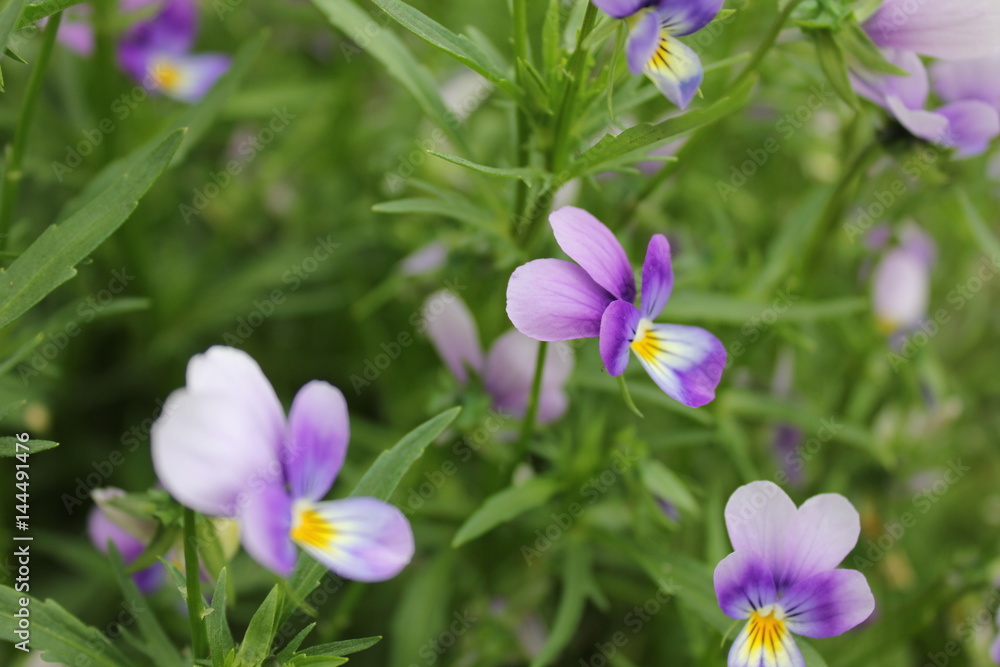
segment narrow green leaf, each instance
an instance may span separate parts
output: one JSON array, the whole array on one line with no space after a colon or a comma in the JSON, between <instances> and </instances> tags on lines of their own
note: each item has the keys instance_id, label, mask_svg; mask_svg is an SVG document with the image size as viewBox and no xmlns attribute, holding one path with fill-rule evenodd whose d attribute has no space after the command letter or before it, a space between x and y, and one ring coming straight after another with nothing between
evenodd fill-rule
<instances>
[{"instance_id":1,"label":"narrow green leaf","mask_svg":"<svg viewBox=\"0 0 1000 667\"><path fill-rule=\"evenodd\" d=\"M477 227L490 225L492 221L489 212L469 204L467 205L463 202L420 197L422 198L408 198L379 203L371 207L374 212L389 214L410 214L439 216L453 219L471 224Z\"/></svg>"},{"instance_id":2,"label":"narrow green leaf","mask_svg":"<svg viewBox=\"0 0 1000 667\"><path fill-rule=\"evenodd\" d=\"M551 631L544 645L531 663L531 667L543 667L551 663L569 643L576 631L584 611L590 574L590 557L588 549L580 547L568 549L564 575L562 596Z\"/></svg>"},{"instance_id":3,"label":"narrow green leaf","mask_svg":"<svg viewBox=\"0 0 1000 667\"><path fill-rule=\"evenodd\" d=\"M5 270L0 270L0 328L9 324L51 292L76 274L75 266L86 257L127 219L135 209L140 199L164 170L183 139L184 131L178 129L140 159L134 169L127 171L99 195L65 221L51 226Z\"/></svg>"},{"instance_id":4,"label":"narrow green leaf","mask_svg":"<svg viewBox=\"0 0 1000 667\"><path fill-rule=\"evenodd\" d=\"M60 443L44 440L29 440L25 442L21 442L21 446L18 446L18 440L13 436L4 436L0 438L0 458L8 457L13 457L19 454L34 454L57 447Z\"/></svg>"},{"instance_id":5,"label":"narrow green leaf","mask_svg":"<svg viewBox=\"0 0 1000 667\"><path fill-rule=\"evenodd\" d=\"M796 643L805 660L806 667L828 667L827 663L817 651L806 641L800 638L796 638Z\"/></svg>"},{"instance_id":6,"label":"narrow green leaf","mask_svg":"<svg viewBox=\"0 0 1000 667\"><path fill-rule=\"evenodd\" d=\"M488 532L500 524L505 523L528 511L544 504L559 490L560 486L554 479L547 477L535 477L519 485L509 487L489 497L460 527L452 541L452 547L457 547Z\"/></svg>"},{"instance_id":7,"label":"narrow green leaf","mask_svg":"<svg viewBox=\"0 0 1000 667\"><path fill-rule=\"evenodd\" d=\"M36 652L40 652L47 661L64 663L69 665L80 664L84 659L89 667L131 667L132 663L126 659L105 635L97 629L86 625L52 600L42 601L4 586L0 590L0 636L6 641L17 637L18 619L15 615L23 608L19 601L27 598L31 616L30 646Z\"/></svg>"},{"instance_id":8,"label":"narrow green leaf","mask_svg":"<svg viewBox=\"0 0 1000 667\"><path fill-rule=\"evenodd\" d=\"M344 664L348 662L348 658L341 658L325 656L310 656L302 654L294 657L286 664L290 667L336 667Z\"/></svg>"},{"instance_id":9,"label":"narrow green leaf","mask_svg":"<svg viewBox=\"0 0 1000 667\"><path fill-rule=\"evenodd\" d=\"M212 600L212 604L209 608L211 612L205 618L211 657L213 667L225 667L226 657L235 646L227 618L227 568L222 568L219 574Z\"/></svg>"},{"instance_id":10,"label":"narrow green leaf","mask_svg":"<svg viewBox=\"0 0 1000 667\"><path fill-rule=\"evenodd\" d=\"M848 76L846 61L839 45L834 38L831 30L825 29L808 31L814 40L820 65L834 90L842 100L855 109L859 109L859 103Z\"/></svg>"},{"instance_id":11,"label":"narrow green leaf","mask_svg":"<svg viewBox=\"0 0 1000 667\"><path fill-rule=\"evenodd\" d=\"M237 660L249 665L259 665L270 653L276 625L276 615L280 603L281 593L279 585L275 585L270 592L265 600L252 617L243 640L237 654Z\"/></svg>"},{"instance_id":12,"label":"narrow green leaf","mask_svg":"<svg viewBox=\"0 0 1000 667\"><path fill-rule=\"evenodd\" d=\"M313 646L301 651L298 655L317 656L341 656L348 655L362 651L371 647L378 643L383 638L380 636L369 637L345 640Z\"/></svg>"},{"instance_id":13,"label":"narrow green leaf","mask_svg":"<svg viewBox=\"0 0 1000 667\"><path fill-rule=\"evenodd\" d=\"M991 260L995 263L1000 263L1000 237L991 229L973 203L964 189L958 188L957 195L964 213L964 218L974 237L984 252L989 255Z\"/></svg>"},{"instance_id":14,"label":"narrow green leaf","mask_svg":"<svg viewBox=\"0 0 1000 667\"><path fill-rule=\"evenodd\" d=\"M316 627L316 622L307 625L300 630L275 656L280 661L284 662L288 660L293 656L307 636Z\"/></svg>"},{"instance_id":15,"label":"narrow green leaf","mask_svg":"<svg viewBox=\"0 0 1000 667\"><path fill-rule=\"evenodd\" d=\"M530 185L532 181L543 177L544 173L537 169L529 168L497 168L479 164L473 162L457 156L445 154L434 151L427 151L432 155L453 163L484 174L504 178L518 178Z\"/></svg>"},{"instance_id":16,"label":"narrow green leaf","mask_svg":"<svg viewBox=\"0 0 1000 667\"><path fill-rule=\"evenodd\" d=\"M698 503L688 489L685 483L671 470L658 460L648 460L642 467L641 473L644 485L655 495L672 503L682 510L696 516L700 511Z\"/></svg>"},{"instance_id":17,"label":"narrow green leaf","mask_svg":"<svg viewBox=\"0 0 1000 667\"><path fill-rule=\"evenodd\" d=\"M86 1L87 0L45 0L42 2L26 5L18 23L17 29L19 30L33 24L42 19Z\"/></svg>"},{"instance_id":18,"label":"narrow green leaf","mask_svg":"<svg viewBox=\"0 0 1000 667\"><path fill-rule=\"evenodd\" d=\"M7 44L11 34L15 31L15 26L19 26L19 20L22 14L26 0L10 0L7 5L0 14L0 51L7 51Z\"/></svg>"},{"instance_id":19,"label":"narrow green leaf","mask_svg":"<svg viewBox=\"0 0 1000 667\"><path fill-rule=\"evenodd\" d=\"M865 31L858 23L849 22L842 25L834 36L843 53L848 59L850 64L856 63L859 67L874 73L898 76L909 76L908 72L889 62L881 49L877 47Z\"/></svg>"}]
</instances>

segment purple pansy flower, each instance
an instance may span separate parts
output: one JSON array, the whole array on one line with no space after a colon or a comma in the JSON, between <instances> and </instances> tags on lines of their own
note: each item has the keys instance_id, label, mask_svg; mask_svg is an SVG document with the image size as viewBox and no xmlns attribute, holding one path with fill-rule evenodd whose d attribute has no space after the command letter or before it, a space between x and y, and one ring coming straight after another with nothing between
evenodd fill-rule
<instances>
[{"instance_id":1,"label":"purple pansy flower","mask_svg":"<svg viewBox=\"0 0 1000 667\"><path fill-rule=\"evenodd\" d=\"M130 515L108 504L110 500L126 495L121 489L110 487L101 489L95 489L90 493L96 504L91 510L87 522L88 534L95 547L103 553L107 553L110 541L122 556L124 564L129 565L143 552L155 534L156 524ZM131 575L141 592L148 594L157 588L164 579L164 570L162 564L156 563Z\"/></svg>"},{"instance_id":2,"label":"purple pansy flower","mask_svg":"<svg viewBox=\"0 0 1000 667\"><path fill-rule=\"evenodd\" d=\"M348 411L342 392L327 383L314 380L301 388L293 401L287 420L274 390L255 361L241 350L217 345L188 362L186 386L172 393L151 432L153 463L161 483L179 502L206 515L239 518L243 544L248 553L262 565L286 577L294 569L297 545L335 573L358 581L380 581L393 577L411 560L415 547L409 522L396 507L376 499L361 497L322 502L344 462L349 436Z\"/></svg>"},{"instance_id":3,"label":"purple pansy flower","mask_svg":"<svg viewBox=\"0 0 1000 667\"><path fill-rule=\"evenodd\" d=\"M720 562L714 571L714 585L720 607L728 617L749 621L733 643L728 658L728 667L805 667L805 662L793 638L793 634L814 638L825 638L840 635L865 621L875 610L874 598L865 577L858 571L836 568L854 547L860 535L860 521L858 513L848 500L839 494L824 494L813 497L798 508L779 486L771 482L759 481L742 486L732 494L725 511L726 525L735 551Z\"/></svg>"},{"instance_id":4,"label":"purple pansy flower","mask_svg":"<svg viewBox=\"0 0 1000 667\"><path fill-rule=\"evenodd\" d=\"M576 263L558 259L534 260L516 269L510 279L507 292L507 314L518 331L536 340L553 341L598 337L604 366L612 376L622 375L628 365L630 348L654 380L667 394L688 406L697 407L712 401L726 361L726 350L714 335L698 327L653 323L669 299L673 284L669 241L659 233L650 240L642 271L642 309L634 305L637 292L634 274L624 250L610 230L585 210L564 206L549 217L558 244Z\"/></svg>"},{"instance_id":5,"label":"purple pansy flower","mask_svg":"<svg viewBox=\"0 0 1000 667\"><path fill-rule=\"evenodd\" d=\"M914 223L907 223L899 234L900 242L885 253L875 269L872 278L873 309L879 329L888 336L915 330L927 316L930 290L930 274L936 252L933 240Z\"/></svg>"},{"instance_id":6,"label":"purple pansy flower","mask_svg":"<svg viewBox=\"0 0 1000 667\"><path fill-rule=\"evenodd\" d=\"M429 338L445 364L461 385L467 381L469 368L481 377L485 388L492 398L494 407L519 417L525 414L531 390L539 343L515 330L510 330L498 338L485 356L481 349L476 323L462 300L449 290L442 290L428 297L423 310L423 316ZM573 350L567 345L561 344L548 351L543 369L537 419L542 424L557 420L567 411L568 401L564 386L574 366Z\"/></svg>"},{"instance_id":7,"label":"purple pansy flower","mask_svg":"<svg viewBox=\"0 0 1000 667\"><path fill-rule=\"evenodd\" d=\"M962 60L984 56L997 48L997 35L1000 31L1000 4L993 0L941 0L925 1L903 0L884 0L879 8L863 26L865 30L878 46L915 52L923 55L952 60Z\"/></svg>"},{"instance_id":8,"label":"purple pansy flower","mask_svg":"<svg viewBox=\"0 0 1000 667\"><path fill-rule=\"evenodd\" d=\"M592 0L597 7L614 18L629 18L632 25L626 49L629 68L634 74L645 73L670 101L682 109L686 108L697 91L703 78L703 69L698 53L676 38L694 33L708 25L722 9L723 0ZM637 15L645 10L644 16Z\"/></svg>"}]
</instances>

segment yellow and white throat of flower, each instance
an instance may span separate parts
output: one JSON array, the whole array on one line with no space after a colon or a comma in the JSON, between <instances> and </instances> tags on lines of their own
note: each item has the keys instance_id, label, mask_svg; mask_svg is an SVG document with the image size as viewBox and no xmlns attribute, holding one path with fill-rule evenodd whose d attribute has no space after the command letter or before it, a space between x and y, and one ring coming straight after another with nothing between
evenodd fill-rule
<instances>
[{"instance_id":1,"label":"yellow and white throat of flower","mask_svg":"<svg viewBox=\"0 0 1000 667\"><path fill-rule=\"evenodd\" d=\"M768 658L768 665L772 664L775 658L779 658L785 654L785 644L789 637L789 633L785 621L785 612L780 606L773 604L752 612L744 631L746 638L743 643L738 657L749 664L762 655Z\"/></svg>"},{"instance_id":2,"label":"yellow and white throat of flower","mask_svg":"<svg viewBox=\"0 0 1000 667\"><path fill-rule=\"evenodd\" d=\"M181 89L185 81L185 74L174 62L167 58L157 58L149 68L148 75L149 87L170 93L174 93Z\"/></svg>"},{"instance_id":3,"label":"yellow and white throat of flower","mask_svg":"<svg viewBox=\"0 0 1000 667\"><path fill-rule=\"evenodd\" d=\"M305 548L310 547L322 550L329 549L337 536L337 532L332 524L323 517L313 504L308 501L300 500L293 505L293 520L289 535L292 540Z\"/></svg>"},{"instance_id":4,"label":"yellow and white throat of flower","mask_svg":"<svg viewBox=\"0 0 1000 667\"><path fill-rule=\"evenodd\" d=\"M643 360L649 362L653 362L666 351L667 345L667 341L659 335L653 326L653 322L647 318L642 318L639 323L634 337L630 345L632 350Z\"/></svg>"}]
</instances>

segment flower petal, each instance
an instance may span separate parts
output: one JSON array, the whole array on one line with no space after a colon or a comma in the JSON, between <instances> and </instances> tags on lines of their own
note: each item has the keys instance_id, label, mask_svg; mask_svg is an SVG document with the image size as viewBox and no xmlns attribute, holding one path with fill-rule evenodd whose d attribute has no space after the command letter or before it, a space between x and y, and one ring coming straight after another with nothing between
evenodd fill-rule
<instances>
[{"instance_id":1,"label":"flower petal","mask_svg":"<svg viewBox=\"0 0 1000 667\"><path fill-rule=\"evenodd\" d=\"M806 664L790 632L781 622L766 618L762 619L754 614L737 637L729 653L727 663L727 667L806 667Z\"/></svg>"},{"instance_id":2,"label":"flower petal","mask_svg":"<svg viewBox=\"0 0 1000 667\"><path fill-rule=\"evenodd\" d=\"M556 240L564 252L585 270L594 281L617 298L627 301L633 301L637 295L633 271L624 250L610 229L585 210L567 205L552 213L549 218Z\"/></svg>"},{"instance_id":3,"label":"flower petal","mask_svg":"<svg viewBox=\"0 0 1000 667\"><path fill-rule=\"evenodd\" d=\"M949 144L957 148L956 157L970 157L982 154L987 151L992 140L1000 134L1000 112L992 106L979 100L965 100L951 103L937 109L937 113L947 118L949 124L948 138Z\"/></svg>"},{"instance_id":4,"label":"flower petal","mask_svg":"<svg viewBox=\"0 0 1000 667\"><path fill-rule=\"evenodd\" d=\"M389 579L397 575L411 560L414 552L414 541L410 524L400 510L394 506L373 498L349 498L313 504L303 504L295 510L295 522L292 528L292 539L315 559L339 575L352 580L371 582Z\"/></svg>"},{"instance_id":5,"label":"flower petal","mask_svg":"<svg viewBox=\"0 0 1000 667\"><path fill-rule=\"evenodd\" d=\"M855 570L837 569L819 573L799 582L785 593L780 604L786 614L785 622L791 632L811 638L825 638L837 636L853 628L867 619L875 610L875 601L867 581L863 574Z\"/></svg>"},{"instance_id":6,"label":"flower petal","mask_svg":"<svg viewBox=\"0 0 1000 667\"><path fill-rule=\"evenodd\" d=\"M912 109L906 107L898 97L891 95L886 97L886 107L900 123L912 134L917 137L941 146L953 146L949 139L950 125L948 118L936 112L926 110L922 108Z\"/></svg>"},{"instance_id":7,"label":"flower petal","mask_svg":"<svg viewBox=\"0 0 1000 667\"><path fill-rule=\"evenodd\" d=\"M57 35L57 39L60 44L72 51L83 56L90 56L93 52L95 44L95 39L93 27L88 23L73 21L64 21L59 27Z\"/></svg>"},{"instance_id":8,"label":"flower petal","mask_svg":"<svg viewBox=\"0 0 1000 667\"><path fill-rule=\"evenodd\" d=\"M296 550L290 536L293 512L293 501L280 482L270 484L247 495L247 500L240 515L241 541L248 554L261 565L283 577L289 576L294 569L296 561Z\"/></svg>"},{"instance_id":9,"label":"flower petal","mask_svg":"<svg viewBox=\"0 0 1000 667\"><path fill-rule=\"evenodd\" d=\"M507 313L515 328L523 334L537 340L555 341L597 337L600 333L600 323L604 310L615 299L591 278L584 269L568 261L556 259L539 259L518 267L511 276L507 291Z\"/></svg>"},{"instance_id":10,"label":"flower petal","mask_svg":"<svg viewBox=\"0 0 1000 667\"><path fill-rule=\"evenodd\" d=\"M290 410L287 436L281 460L285 478L293 498L304 498L317 502L328 492L345 459L350 434L349 419L346 401L340 390L326 382L312 381L303 386L297 393Z\"/></svg>"},{"instance_id":11,"label":"flower petal","mask_svg":"<svg viewBox=\"0 0 1000 667\"><path fill-rule=\"evenodd\" d=\"M693 33L705 27L716 17L723 7L723 0L660 0L655 10L660 20L661 28L671 35L682 36Z\"/></svg>"},{"instance_id":12,"label":"flower petal","mask_svg":"<svg viewBox=\"0 0 1000 667\"><path fill-rule=\"evenodd\" d=\"M801 506L787 528L787 541L784 547L784 563L780 570L775 571L775 584L780 592L813 575L836 568L856 545L860 534L860 519L857 511L846 497L839 494L829 493L812 497Z\"/></svg>"},{"instance_id":13,"label":"flower petal","mask_svg":"<svg viewBox=\"0 0 1000 667\"><path fill-rule=\"evenodd\" d=\"M914 51L920 54L950 60L963 60L987 55L997 48L996 36L1000 31L1000 4L992 0L938 0L931 2L914 2L910 0L885 0L863 27L877 45Z\"/></svg>"},{"instance_id":14,"label":"flower petal","mask_svg":"<svg viewBox=\"0 0 1000 667\"><path fill-rule=\"evenodd\" d=\"M435 349L455 378L463 385L468 379L467 367L478 373L482 372L484 362L477 326L465 303L451 290L446 289L436 292L427 298L422 309L422 317L429 338Z\"/></svg>"},{"instance_id":15,"label":"flower petal","mask_svg":"<svg viewBox=\"0 0 1000 667\"><path fill-rule=\"evenodd\" d=\"M178 57L187 54L193 46L198 28L198 9L196 0L166 0L161 10L149 19L135 23L118 41L118 61L121 69L138 81L142 81L155 57Z\"/></svg>"},{"instance_id":16,"label":"flower petal","mask_svg":"<svg viewBox=\"0 0 1000 667\"><path fill-rule=\"evenodd\" d=\"M756 481L740 487L731 495L724 512L729 538L736 552L746 551L759 555L769 567L772 573L779 573L784 566L784 553L787 533L797 513L795 504L779 486L769 481Z\"/></svg>"},{"instance_id":17,"label":"flower petal","mask_svg":"<svg viewBox=\"0 0 1000 667\"><path fill-rule=\"evenodd\" d=\"M226 54L209 54L172 57L158 57L153 59L143 80L144 85L174 99L188 103L197 102L209 91L218 79L228 71L231 65L231 58Z\"/></svg>"},{"instance_id":18,"label":"flower petal","mask_svg":"<svg viewBox=\"0 0 1000 667\"><path fill-rule=\"evenodd\" d=\"M627 52L630 68L635 74L640 68L669 100L682 109L686 108L696 93L703 78L703 70L700 59L692 49L659 27L657 15L651 12L635 26L630 34Z\"/></svg>"},{"instance_id":19,"label":"flower petal","mask_svg":"<svg viewBox=\"0 0 1000 667\"><path fill-rule=\"evenodd\" d=\"M616 377L621 375L625 370L628 363L630 346L635 339L641 316L639 309L631 303L619 300L614 302L607 307L602 318L600 340L600 353L606 369L611 376Z\"/></svg>"},{"instance_id":20,"label":"flower petal","mask_svg":"<svg viewBox=\"0 0 1000 667\"><path fill-rule=\"evenodd\" d=\"M931 66L931 74L935 91L946 102L955 102L963 100L979 100L988 104L996 109L1000 109L1000 78L996 74L1000 69L1000 49L990 55L976 59L952 62L942 61Z\"/></svg>"},{"instance_id":21,"label":"flower petal","mask_svg":"<svg viewBox=\"0 0 1000 667\"><path fill-rule=\"evenodd\" d=\"M994 663L1000 665L1000 634L998 636L992 645L990 651L990 656Z\"/></svg>"},{"instance_id":22,"label":"flower petal","mask_svg":"<svg viewBox=\"0 0 1000 667\"><path fill-rule=\"evenodd\" d=\"M907 72L907 76L882 75L863 72L851 73L852 85L860 95L881 106L886 107L886 96L895 96L907 109L922 109L926 104L930 88L927 70L919 56L911 51L901 51L887 48L884 53L887 61Z\"/></svg>"},{"instance_id":23,"label":"flower petal","mask_svg":"<svg viewBox=\"0 0 1000 667\"><path fill-rule=\"evenodd\" d=\"M524 416L532 386L539 343L515 330L511 330L502 335L492 346L485 361L483 375L485 388L492 398L494 407L518 417ZM572 371L574 364L573 350L563 342L549 345L543 370L538 419L540 423L547 423L561 417L568 405L566 396L562 388Z\"/></svg>"},{"instance_id":24,"label":"flower petal","mask_svg":"<svg viewBox=\"0 0 1000 667\"><path fill-rule=\"evenodd\" d=\"M750 618L751 612L762 609L778 600L772 575L765 561L756 553L745 551L735 551L720 562L714 572L714 586L719 604L724 613L731 618L738 619Z\"/></svg>"},{"instance_id":25,"label":"flower petal","mask_svg":"<svg viewBox=\"0 0 1000 667\"><path fill-rule=\"evenodd\" d=\"M873 292L873 310L880 329L887 334L910 329L919 325L926 315L929 301L930 281L930 268L920 255L902 245L887 252L876 267L872 278Z\"/></svg>"},{"instance_id":26,"label":"flower petal","mask_svg":"<svg viewBox=\"0 0 1000 667\"><path fill-rule=\"evenodd\" d=\"M648 246L642 272L642 316L654 320L662 311L671 294L674 280L671 261L671 252L669 242L663 234L657 234L652 237Z\"/></svg>"},{"instance_id":27,"label":"flower petal","mask_svg":"<svg viewBox=\"0 0 1000 667\"><path fill-rule=\"evenodd\" d=\"M631 15L646 7L656 4L657 0L592 0L593 4L599 9L614 18L621 19Z\"/></svg>"},{"instance_id":28,"label":"flower petal","mask_svg":"<svg viewBox=\"0 0 1000 667\"><path fill-rule=\"evenodd\" d=\"M154 467L159 480L169 493L186 506L211 516L235 517L245 501L245 490L259 484L282 479L282 471L276 444L264 434L248 413L247 406L232 396L195 393L186 388L175 391L165 402L162 414L153 425L151 433L151 448Z\"/></svg>"},{"instance_id":29,"label":"flower petal","mask_svg":"<svg viewBox=\"0 0 1000 667\"><path fill-rule=\"evenodd\" d=\"M726 351L721 342L711 333L698 327L666 324L648 324L645 328L641 322L632 348L647 371L661 389L676 400L691 407L699 407L712 401L726 363Z\"/></svg>"}]
</instances>

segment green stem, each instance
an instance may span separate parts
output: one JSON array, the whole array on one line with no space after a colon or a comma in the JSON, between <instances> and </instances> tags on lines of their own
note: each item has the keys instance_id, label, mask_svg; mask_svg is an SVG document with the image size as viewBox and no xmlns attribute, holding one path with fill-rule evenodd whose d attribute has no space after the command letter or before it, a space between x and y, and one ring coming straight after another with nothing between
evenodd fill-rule
<instances>
[{"instance_id":1,"label":"green stem","mask_svg":"<svg viewBox=\"0 0 1000 667\"><path fill-rule=\"evenodd\" d=\"M183 517L184 533L184 562L186 579L188 616L191 628L193 656L195 660L208 656L208 646L207 631L202 617L203 611L203 601L200 585L200 570L197 549L196 526L195 514L193 510L185 508Z\"/></svg>"},{"instance_id":2,"label":"green stem","mask_svg":"<svg viewBox=\"0 0 1000 667\"><path fill-rule=\"evenodd\" d=\"M582 84L583 72L589 52L584 46L586 40L592 31L598 16L598 11L594 3L588 3L577 39L577 44L568 67L569 75L564 95L554 125L554 137L551 155L551 171L556 172L562 168L568 157L567 144L569 140L570 130L574 123L574 113L578 94Z\"/></svg>"},{"instance_id":3,"label":"green stem","mask_svg":"<svg viewBox=\"0 0 1000 667\"><path fill-rule=\"evenodd\" d=\"M526 0L513 0L513 7L512 11L515 59L527 63L528 59ZM516 148L516 160L519 167L527 167L530 159L530 152L528 148L529 121L526 108L519 105L516 110L515 144ZM518 214L525 212L528 192L527 183L522 180L518 179L515 188L515 201L513 211ZM519 62L515 62L515 71L518 85L523 89L524 85L522 70ZM514 236L516 236L518 226L521 222L514 216Z\"/></svg>"},{"instance_id":4,"label":"green stem","mask_svg":"<svg viewBox=\"0 0 1000 667\"><path fill-rule=\"evenodd\" d=\"M51 55L56 36L62 16L60 11L51 17L43 33L37 61L31 73L19 115L13 143L9 151L0 198L0 250L4 247L8 231L14 215L20 185L23 175L22 169L30 128L35 115L34 111Z\"/></svg>"},{"instance_id":5,"label":"green stem","mask_svg":"<svg viewBox=\"0 0 1000 667\"><path fill-rule=\"evenodd\" d=\"M803 0L791 0L780 14L770 28L765 38L754 52L749 61L732 82L731 87L735 88L751 75L774 45L787 20Z\"/></svg>"},{"instance_id":6,"label":"green stem","mask_svg":"<svg viewBox=\"0 0 1000 667\"><path fill-rule=\"evenodd\" d=\"M539 343L536 359L533 380L527 408L522 424L517 446L515 450L516 454L513 465L515 465L525 458L528 451L530 439L533 433L538 411L540 394L548 344L544 341Z\"/></svg>"},{"instance_id":7,"label":"green stem","mask_svg":"<svg viewBox=\"0 0 1000 667\"><path fill-rule=\"evenodd\" d=\"M643 414L638 408L634 402L629 391L625 379L623 372L618 378L623 398L625 401L628 408L636 415L641 418L645 418Z\"/></svg>"}]
</instances>

